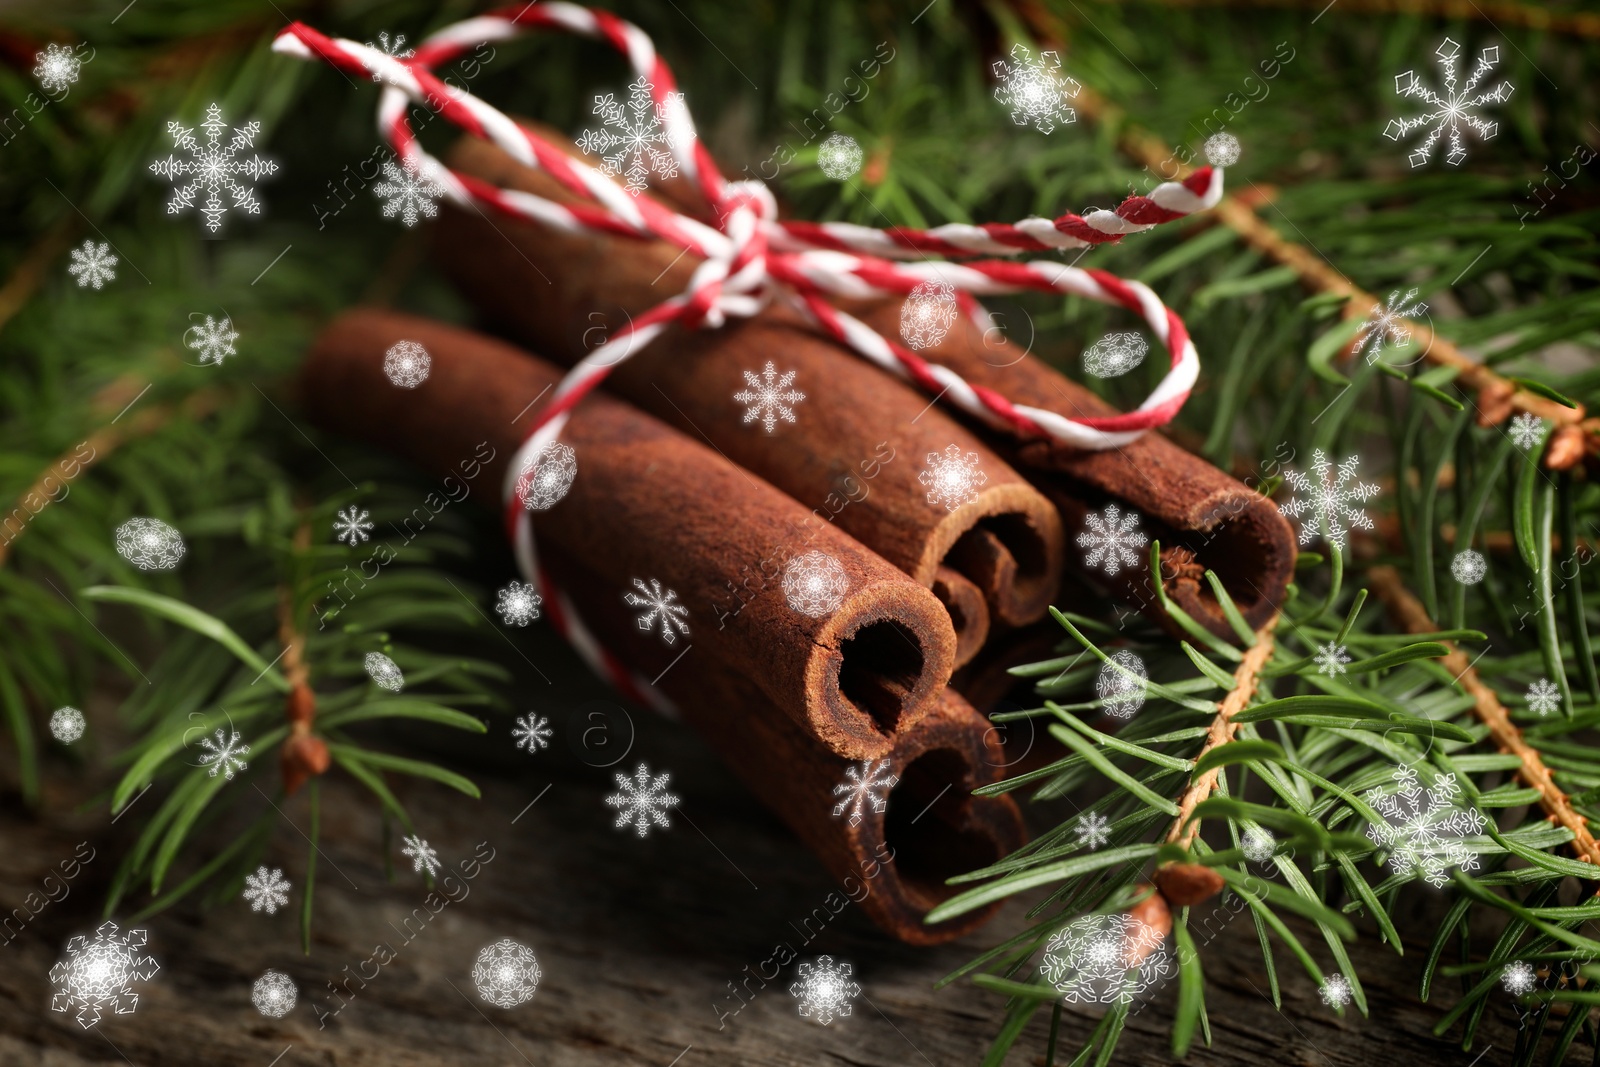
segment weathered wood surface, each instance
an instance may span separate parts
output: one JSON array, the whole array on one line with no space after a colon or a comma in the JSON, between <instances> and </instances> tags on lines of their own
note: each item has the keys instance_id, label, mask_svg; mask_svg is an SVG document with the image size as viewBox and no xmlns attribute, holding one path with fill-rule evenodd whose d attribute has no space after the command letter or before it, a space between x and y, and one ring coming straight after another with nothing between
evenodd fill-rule
<instances>
[{"instance_id":1,"label":"weathered wood surface","mask_svg":"<svg viewBox=\"0 0 1600 1067\"><path fill-rule=\"evenodd\" d=\"M105 783L58 760L49 767L46 814L28 817L9 792L0 819L0 905L15 908L85 839L97 850L59 902L48 903L0 953L0 1064L252 1065L256 1067L498 1065L731 1067L977 1065L999 1021L1000 1000L963 982L935 993L932 982L1021 923L1017 904L978 936L936 949L912 949L885 940L849 905L816 932L832 886L820 868L684 729L637 712L629 769L639 757L670 771L683 803L671 830L645 839L613 829L603 801L614 772L589 765L617 755L626 727L595 734L581 707L600 692L578 690L532 704L557 727L554 747L533 757L511 749L508 721L497 721L478 752L481 803L427 784L402 791L423 833L447 863L467 859L483 841L494 855L438 914L402 933L403 919L424 904L427 889L395 847L395 882L385 879L376 807L347 780L332 774L326 784L312 956L300 954L296 914L307 845L297 830L279 827L269 858L295 882L290 909L269 918L236 899L208 912L188 905L145 922L160 972L141 987L137 1012L82 1031L71 1014L51 1012L48 972L70 936L97 926L105 887L136 819L111 825L103 804L73 811ZM1395 1063L1489 1067L1508 1062L1517 1020L1509 998L1498 997L1473 1051L1432 1037L1428 1029L1456 996L1453 978L1425 1005L1416 996L1420 943L1399 958L1368 936L1351 951L1371 1004L1371 1018L1326 1009L1309 979L1279 951L1284 1007L1273 1008L1251 920L1242 915L1222 925L1203 952L1214 1046L1191 1051L1187 1064L1361 1067ZM786 941L805 958L823 953L852 962L864 993L851 1016L825 1027L799 1017L788 991L792 964L741 1008L730 991ZM516 1010L495 1009L476 998L469 974L477 949L506 935L533 947L543 972L536 997ZM1168 1064L1170 988L1132 1019L1115 1064ZM264 1019L250 1007L250 983L269 966L292 974L301 991L297 1008L283 1020ZM324 983L359 971L380 942L397 953L322 1029L314 1005L339 1006ZM1041 1012L1007 1062L1042 1066L1046 1012ZM1441 910L1438 897L1401 927L1419 940L1431 934ZM308 826L303 794L283 809L299 829ZM1062 1026L1080 1036L1091 1025L1086 1016L1066 1014ZM1297 927L1319 960L1329 957L1319 938ZM1569 1059L1588 1063L1587 1047Z\"/></svg>"}]
</instances>

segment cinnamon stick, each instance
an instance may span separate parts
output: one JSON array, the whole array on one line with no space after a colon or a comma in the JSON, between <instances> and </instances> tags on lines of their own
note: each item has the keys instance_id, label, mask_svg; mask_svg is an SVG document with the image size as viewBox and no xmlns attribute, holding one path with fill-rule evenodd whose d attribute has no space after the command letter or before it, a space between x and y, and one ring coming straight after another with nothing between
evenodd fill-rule
<instances>
[{"instance_id":1,"label":"cinnamon stick","mask_svg":"<svg viewBox=\"0 0 1600 1067\"><path fill-rule=\"evenodd\" d=\"M933 709L952 670L955 637L946 613L930 592L834 526L821 524L805 544L838 560L849 582L838 608L818 618L790 607L779 580L744 586L744 575L771 545L784 543L809 513L784 494L705 447L620 401L595 395L578 406L562 437L577 456L578 473L566 497L534 518L539 544L558 546L601 577L604 598L620 607L634 580L657 580L689 609L688 632L661 646L688 661L711 659L749 673L772 704L833 751L849 758L881 757L895 737ZM432 470L453 473L457 463L477 456L486 477L477 484L499 487L542 398L561 375L558 369L504 343L444 324L377 309L360 309L339 317L316 340L303 371L304 400L314 422L389 448ZM402 389L384 377L384 351L401 340L419 342L432 358L430 374L419 387ZM746 591L740 612L719 622L716 606L738 582ZM502 500L492 491L483 503L499 512ZM778 558L776 571L759 572L779 579L787 558Z\"/></svg>"}]
</instances>

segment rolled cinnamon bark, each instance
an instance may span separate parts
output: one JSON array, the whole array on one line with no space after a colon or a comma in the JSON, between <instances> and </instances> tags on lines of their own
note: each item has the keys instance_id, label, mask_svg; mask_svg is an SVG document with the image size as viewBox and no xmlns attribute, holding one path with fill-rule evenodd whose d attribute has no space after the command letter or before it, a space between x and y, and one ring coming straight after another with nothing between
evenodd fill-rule
<instances>
[{"instance_id":1,"label":"rolled cinnamon bark","mask_svg":"<svg viewBox=\"0 0 1600 1067\"><path fill-rule=\"evenodd\" d=\"M887 754L895 737L933 709L952 670L955 638L947 613L928 590L832 525L820 525L806 544L839 562L849 585L836 608L817 618L791 607L780 584L785 557L748 596L737 615L719 621L713 607L769 547L810 514L788 496L694 441L620 401L596 395L578 405L562 437L577 455L578 473L566 497L534 518L540 545L556 545L599 575L618 607L635 580L657 580L689 609L689 630L665 646L674 657L717 659L755 677L769 701L831 750L850 759ZM429 469L453 473L456 462L491 445L487 484L499 487L541 398L560 377L558 369L504 343L444 324L374 308L341 315L316 340L303 371L304 400L313 420L331 430L389 447ZM417 388L399 388L384 376L385 351L403 339L420 343L432 359L429 377ZM499 495L485 503L499 511Z\"/></svg>"},{"instance_id":2,"label":"rolled cinnamon bark","mask_svg":"<svg viewBox=\"0 0 1600 1067\"><path fill-rule=\"evenodd\" d=\"M721 452L813 509L817 523L831 521L926 586L934 587L941 565L961 574L982 592L994 619L1014 626L1043 617L1065 563L1060 518L1049 502L978 438L913 389L838 348L786 310L772 307L754 319L689 334L674 327L612 373L605 386L684 432L707 439ZM591 234L567 234L515 220L447 209L436 227L437 257L471 302L500 328L556 359L572 363L634 316L682 290L698 261L664 244ZM487 142L468 139L452 152L452 167L500 185L567 202L571 197L545 174L526 168ZM793 388L807 395L795 406L796 424L778 421L770 434L752 424L733 395L748 387L746 375L762 375L769 359L778 373L794 372ZM946 455L975 459L983 480L958 508L931 497L924 472ZM950 599L964 655L983 643L978 618Z\"/></svg>"}]
</instances>

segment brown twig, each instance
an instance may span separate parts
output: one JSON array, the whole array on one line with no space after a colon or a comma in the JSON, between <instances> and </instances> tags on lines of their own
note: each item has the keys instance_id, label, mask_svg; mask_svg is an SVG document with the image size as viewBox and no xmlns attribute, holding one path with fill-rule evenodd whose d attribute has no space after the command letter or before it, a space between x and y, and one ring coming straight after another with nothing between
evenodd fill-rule
<instances>
[{"instance_id":1,"label":"brown twig","mask_svg":"<svg viewBox=\"0 0 1600 1067\"><path fill-rule=\"evenodd\" d=\"M1455 676L1460 687L1474 698L1474 713L1489 729L1490 735L1503 753L1515 755L1520 761L1518 776L1528 785L1540 791L1540 804L1550 819L1573 833L1572 847L1580 860L1600 866L1600 849L1584 817L1574 810L1567 796L1557 785L1537 750L1527 743L1493 690L1480 679L1467 656L1451 642L1444 642L1451 650L1441 661ZM1387 565L1372 568L1368 573L1369 586L1384 604L1397 624L1410 633L1429 633L1440 629L1418 599L1406 588L1397 570Z\"/></svg>"},{"instance_id":2,"label":"brown twig","mask_svg":"<svg viewBox=\"0 0 1600 1067\"><path fill-rule=\"evenodd\" d=\"M77 224L71 216L66 216L42 236L27 253L0 289L0 329L24 306L40 283L49 264L68 244Z\"/></svg>"},{"instance_id":3,"label":"brown twig","mask_svg":"<svg viewBox=\"0 0 1600 1067\"><path fill-rule=\"evenodd\" d=\"M297 626L293 591L281 583L278 588L278 637L284 649L281 659L284 675L290 687L285 706L285 713L291 731L281 750L281 769L287 794L293 794L307 778L324 773L330 764L330 755L324 741L312 733L316 708L315 694L310 685L308 668L304 660L304 637ZM293 543L296 554L305 552L311 544L311 529L308 522L302 522L295 532Z\"/></svg>"}]
</instances>

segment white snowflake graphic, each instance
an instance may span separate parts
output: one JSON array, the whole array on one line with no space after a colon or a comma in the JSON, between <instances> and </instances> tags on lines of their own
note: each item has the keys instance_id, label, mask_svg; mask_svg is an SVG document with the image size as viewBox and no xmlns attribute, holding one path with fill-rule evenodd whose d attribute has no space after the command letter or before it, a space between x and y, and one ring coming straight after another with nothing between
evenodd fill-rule
<instances>
[{"instance_id":1,"label":"white snowflake graphic","mask_svg":"<svg viewBox=\"0 0 1600 1067\"><path fill-rule=\"evenodd\" d=\"M233 344L240 336L233 328L230 317L226 316L219 322L209 315L205 315L203 324L190 326L182 335L185 346L198 352L200 364L214 363L220 366L226 357L237 354Z\"/></svg>"},{"instance_id":2,"label":"white snowflake graphic","mask_svg":"<svg viewBox=\"0 0 1600 1067\"><path fill-rule=\"evenodd\" d=\"M1104 1004L1127 1003L1143 995L1157 983L1175 974L1175 965L1158 929L1128 914L1088 915L1078 918L1050 938L1039 971L1067 1003Z\"/></svg>"},{"instance_id":3,"label":"white snowflake graphic","mask_svg":"<svg viewBox=\"0 0 1600 1067\"><path fill-rule=\"evenodd\" d=\"M1465 585L1472 585L1481 582L1486 574L1486 561L1482 554L1472 549L1465 549L1453 557L1450 567L1451 574L1457 581Z\"/></svg>"},{"instance_id":4,"label":"white snowflake graphic","mask_svg":"<svg viewBox=\"0 0 1600 1067\"><path fill-rule=\"evenodd\" d=\"M1462 844L1463 838L1481 833L1487 821L1476 808L1461 809L1458 803L1455 775L1433 772L1433 787L1425 790L1419 785L1416 768L1399 764L1392 773L1398 789L1386 794L1382 788L1371 789L1363 799L1384 818L1383 824L1370 824L1365 834L1382 851L1387 853L1387 864L1395 875L1419 874L1432 885L1443 888L1449 881L1448 870L1454 867L1466 871L1478 869L1477 855Z\"/></svg>"},{"instance_id":5,"label":"white snowflake graphic","mask_svg":"<svg viewBox=\"0 0 1600 1067\"><path fill-rule=\"evenodd\" d=\"M1329 474L1333 469L1331 462L1321 449L1313 449L1312 478L1293 470L1286 470L1286 480L1293 490L1306 496L1293 496L1279 511L1297 521L1303 512L1309 512L1313 521L1299 523L1299 543L1303 546L1311 544L1319 534L1341 550L1346 547L1346 523L1355 528L1370 530L1374 528L1373 522L1357 504L1364 503L1379 492L1378 486L1358 483L1356 471L1360 457L1351 456L1338 466L1336 477Z\"/></svg>"},{"instance_id":6,"label":"white snowflake graphic","mask_svg":"<svg viewBox=\"0 0 1600 1067\"><path fill-rule=\"evenodd\" d=\"M1081 87L1075 79L1062 75L1059 55L1054 51L1043 51L1036 60L1028 48L1018 43L1011 50L1012 63L1002 59L993 61L992 70L999 83L994 92L997 102L1011 109L1011 119L1018 125L1031 125L1041 133L1050 134L1058 124L1070 124L1076 122L1076 113L1067 102L1077 96Z\"/></svg>"},{"instance_id":7,"label":"white snowflake graphic","mask_svg":"<svg viewBox=\"0 0 1600 1067\"><path fill-rule=\"evenodd\" d=\"M1477 112L1486 104L1507 102L1515 88L1505 80L1492 89L1476 93L1479 86L1500 61L1498 46L1491 46L1482 51L1465 83L1458 89L1461 45L1447 36L1435 52L1444 84L1442 92L1426 87L1414 69L1395 77L1396 92L1402 96L1416 98L1433 110L1419 116L1391 120L1383 135L1396 143L1419 129L1429 128L1427 135L1408 156L1411 166L1417 168L1430 162L1441 139L1448 133L1449 149L1445 157L1449 166L1459 166L1467 155L1461 128L1468 127L1483 141L1491 140L1498 133L1498 123L1487 119Z\"/></svg>"},{"instance_id":8,"label":"white snowflake graphic","mask_svg":"<svg viewBox=\"0 0 1600 1067\"><path fill-rule=\"evenodd\" d=\"M1085 846L1091 851L1109 842L1109 824L1106 817L1098 813L1091 812L1080 816L1075 825L1074 830L1079 844Z\"/></svg>"},{"instance_id":9,"label":"white snowflake graphic","mask_svg":"<svg viewBox=\"0 0 1600 1067\"><path fill-rule=\"evenodd\" d=\"M149 981L160 967L155 960L140 953L147 940L147 931L135 928L122 935L116 923L107 921L98 928L92 941L82 935L72 937L66 946L66 956L51 967L50 978L55 988L51 1010L65 1012L77 1005L77 1021L85 1030L100 1021L100 1008L108 1007L117 1014L131 1014L137 1009L138 995L132 988L133 981Z\"/></svg>"},{"instance_id":10,"label":"white snowflake graphic","mask_svg":"<svg viewBox=\"0 0 1600 1067\"><path fill-rule=\"evenodd\" d=\"M748 370L741 372L748 387L732 396L736 402L746 406L742 422L747 424L760 420L766 433L773 433L779 420L792 424L797 422L792 406L806 399L806 395L792 388L796 372L791 370L779 375L773 361L768 360L760 376Z\"/></svg>"},{"instance_id":11,"label":"white snowflake graphic","mask_svg":"<svg viewBox=\"0 0 1600 1067\"><path fill-rule=\"evenodd\" d=\"M1241 838L1241 849L1246 859L1257 864L1264 864L1273 856L1276 846L1276 840L1269 831L1259 827L1249 827Z\"/></svg>"},{"instance_id":12,"label":"white snowflake graphic","mask_svg":"<svg viewBox=\"0 0 1600 1067\"><path fill-rule=\"evenodd\" d=\"M524 463L519 473L516 491L518 499L523 501L525 509L532 511L547 510L564 498L575 480L577 469L575 451L569 446L554 441Z\"/></svg>"},{"instance_id":13,"label":"white snowflake graphic","mask_svg":"<svg viewBox=\"0 0 1600 1067\"><path fill-rule=\"evenodd\" d=\"M928 453L926 461L928 465L919 475L919 482L928 488L927 502L953 511L976 498L979 488L987 483L987 474L980 469L980 458L976 452L962 453L958 445L952 443L941 453Z\"/></svg>"},{"instance_id":14,"label":"white snowflake graphic","mask_svg":"<svg viewBox=\"0 0 1600 1067\"><path fill-rule=\"evenodd\" d=\"M87 238L82 244L71 252L71 262L67 270L76 280L80 288L92 286L97 291L106 283L115 280L115 268L119 258L111 252L109 243L99 243Z\"/></svg>"},{"instance_id":15,"label":"white snowflake graphic","mask_svg":"<svg viewBox=\"0 0 1600 1067\"><path fill-rule=\"evenodd\" d=\"M68 706L55 709L49 721L49 728L53 737L62 744L70 744L82 737L86 724L84 716L78 709Z\"/></svg>"},{"instance_id":16,"label":"white snowflake graphic","mask_svg":"<svg viewBox=\"0 0 1600 1067\"><path fill-rule=\"evenodd\" d=\"M1241 147L1237 138L1228 132L1219 132L1208 138L1204 144L1203 150L1208 162L1214 167L1229 167L1236 163L1240 155Z\"/></svg>"},{"instance_id":17,"label":"white snowflake graphic","mask_svg":"<svg viewBox=\"0 0 1600 1067\"><path fill-rule=\"evenodd\" d=\"M862 822L867 806L875 813L886 812L888 791L899 783L898 775L887 773L891 764L886 758L874 765L871 760L862 760L859 767L854 764L847 766L845 772L847 780L834 787L833 794L844 798L831 809L835 818L849 812L848 821L852 827Z\"/></svg>"},{"instance_id":18,"label":"white snowflake graphic","mask_svg":"<svg viewBox=\"0 0 1600 1067\"><path fill-rule=\"evenodd\" d=\"M115 542L118 553L140 569L165 571L175 569L186 552L186 546L180 534L175 528L160 520L147 517L136 517L125 522L115 530Z\"/></svg>"},{"instance_id":19,"label":"white snowflake graphic","mask_svg":"<svg viewBox=\"0 0 1600 1067\"><path fill-rule=\"evenodd\" d=\"M819 168L827 177L839 181L846 181L860 171L863 161L863 153L858 143L846 134L836 132L825 139L819 148L818 157Z\"/></svg>"},{"instance_id":20,"label":"white snowflake graphic","mask_svg":"<svg viewBox=\"0 0 1600 1067\"><path fill-rule=\"evenodd\" d=\"M602 128L584 131L576 144L584 153L602 156L601 171L610 177L622 176L627 189L636 196L647 188L651 172L663 179L675 177L679 171L671 150L675 146L672 133L666 128L669 111L683 107L683 95L677 92L669 93L664 103L659 105L653 101L653 85L642 77L630 84L627 104L622 103L609 93L596 97L593 112L602 122Z\"/></svg>"},{"instance_id":21,"label":"white snowflake graphic","mask_svg":"<svg viewBox=\"0 0 1600 1067\"><path fill-rule=\"evenodd\" d=\"M1320 991L1320 996L1325 1004L1336 1009L1344 1007L1352 999L1353 991L1349 981L1342 973L1336 973L1325 980Z\"/></svg>"},{"instance_id":22,"label":"white snowflake graphic","mask_svg":"<svg viewBox=\"0 0 1600 1067\"><path fill-rule=\"evenodd\" d=\"M240 732L230 729L225 737L224 729L218 728L212 737L202 737L199 741L204 752L200 757L200 766L209 766L209 777L216 777L220 770L227 780L232 780L236 772L247 769L248 763L242 758L250 753L250 745L242 744Z\"/></svg>"},{"instance_id":23,"label":"white snowflake graphic","mask_svg":"<svg viewBox=\"0 0 1600 1067\"><path fill-rule=\"evenodd\" d=\"M495 609L506 625L524 627L540 617L542 597L535 592L532 584L513 580L498 591Z\"/></svg>"},{"instance_id":24,"label":"white snowflake graphic","mask_svg":"<svg viewBox=\"0 0 1600 1067\"><path fill-rule=\"evenodd\" d=\"M398 218L407 229L415 227L421 218L433 219L438 215L437 201L446 195L447 190L441 179L439 165L431 161L408 157L398 165L392 160L386 160L382 166L384 180L373 185L373 192L383 203L381 213L384 218Z\"/></svg>"},{"instance_id":25,"label":"white snowflake graphic","mask_svg":"<svg viewBox=\"0 0 1600 1067\"><path fill-rule=\"evenodd\" d=\"M79 80L81 62L70 47L52 42L43 50L35 54L36 65L33 69L33 74L48 95L64 91Z\"/></svg>"},{"instance_id":26,"label":"white snowflake graphic","mask_svg":"<svg viewBox=\"0 0 1600 1067\"><path fill-rule=\"evenodd\" d=\"M352 505L339 511L333 525L337 541L346 542L352 547L369 540L370 536L368 532L374 528L374 524L369 521L369 510L359 509Z\"/></svg>"},{"instance_id":27,"label":"white snowflake graphic","mask_svg":"<svg viewBox=\"0 0 1600 1067\"><path fill-rule=\"evenodd\" d=\"M1524 451L1528 451L1539 444L1544 438L1548 425L1544 420L1530 413L1516 415L1511 421L1509 435L1515 444Z\"/></svg>"},{"instance_id":28,"label":"white snowflake graphic","mask_svg":"<svg viewBox=\"0 0 1600 1067\"><path fill-rule=\"evenodd\" d=\"M534 953L526 946L510 938L504 938L479 950L471 973L474 984L481 998L494 1006L509 1009L524 1003L533 997L542 974Z\"/></svg>"},{"instance_id":29,"label":"white snowflake graphic","mask_svg":"<svg viewBox=\"0 0 1600 1067\"><path fill-rule=\"evenodd\" d=\"M290 884L279 868L270 869L261 864L255 872L246 876L242 897L250 903L252 911L264 911L271 916L280 908L287 907Z\"/></svg>"},{"instance_id":30,"label":"white snowflake graphic","mask_svg":"<svg viewBox=\"0 0 1600 1067\"><path fill-rule=\"evenodd\" d=\"M1078 535L1077 544L1090 550L1083 561L1088 568L1102 567L1108 576L1115 576L1123 566L1134 567L1138 565L1141 553L1137 551L1147 544L1148 537L1137 529L1140 517L1137 512L1130 511L1124 516L1116 504L1108 504L1101 513L1088 513L1085 519L1086 529Z\"/></svg>"},{"instance_id":31,"label":"white snowflake graphic","mask_svg":"<svg viewBox=\"0 0 1600 1067\"><path fill-rule=\"evenodd\" d=\"M919 283L912 288L902 305L900 319L900 336L910 348L920 351L937 345L944 340L957 317L959 306L953 286L941 280L931 279Z\"/></svg>"},{"instance_id":32,"label":"white snowflake graphic","mask_svg":"<svg viewBox=\"0 0 1600 1067\"><path fill-rule=\"evenodd\" d=\"M171 120L166 126L177 150L187 154L187 160L175 154L150 164L150 171L175 184L167 206L167 214L176 214L194 206L197 193L203 189L208 195L200 212L205 216L207 228L214 233L219 229L227 211L237 209L249 214L260 214L261 206L252 187L241 184L237 179L242 176L255 183L277 171L277 163L258 154L246 159L239 158L241 150L253 148L260 126L255 120L233 130L232 138L224 145L221 136L229 127L222 117L219 105L212 103L201 126L206 132L206 144L196 141L193 130ZM232 205L225 205L222 197L224 191L232 198ZM186 184L177 184L182 178L191 178Z\"/></svg>"},{"instance_id":33,"label":"white snowflake graphic","mask_svg":"<svg viewBox=\"0 0 1600 1067\"><path fill-rule=\"evenodd\" d=\"M835 963L829 955L822 955L811 961L799 963L796 972L796 981L791 984L789 991L798 1001L798 1012L801 1017L810 1018L823 1025L831 1023L835 1017L847 1017L852 1013L854 1000L861 992L859 985L852 980L853 971L852 964L842 962Z\"/></svg>"},{"instance_id":34,"label":"white snowflake graphic","mask_svg":"<svg viewBox=\"0 0 1600 1067\"><path fill-rule=\"evenodd\" d=\"M547 718L530 713L516 719L516 724L511 731L517 747L525 750L531 754L537 753L540 749L547 748L553 735L553 730Z\"/></svg>"},{"instance_id":35,"label":"white snowflake graphic","mask_svg":"<svg viewBox=\"0 0 1600 1067\"><path fill-rule=\"evenodd\" d=\"M1083 353L1083 365L1086 373L1099 378L1113 378L1128 372L1141 365L1148 353L1148 343L1141 334L1131 331L1108 333Z\"/></svg>"},{"instance_id":36,"label":"white snowflake graphic","mask_svg":"<svg viewBox=\"0 0 1600 1067\"><path fill-rule=\"evenodd\" d=\"M1560 709L1561 697L1559 688L1547 679L1541 678L1529 687L1525 695L1529 709L1543 716Z\"/></svg>"},{"instance_id":37,"label":"white snowflake graphic","mask_svg":"<svg viewBox=\"0 0 1600 1067\"><path fill-rule=\"evenodd\" d=\"M849 590L849 581L843 565L835 558L821 551L813 550L791 559L785 568L782 583L787 602L792 609L812 617L821 617L835 611Z\"/></svg>"},{"instance_id":38,"label":"white snowflake graphic","mask_svg":"<svg viewBox=\"0 0 1600 1067\"><path fill-rule=\"evenodd\" d=\"M394 59L403 59L410 58L415 55L414 49L405 47L407 37L403 34L395 34L392 39L388 31L379 31L378 36L378 43L366 42L369 47L377 48Z\"/></svg>"},{"instance_id":39,"label":"white snowflake graphic","mask_svg":"<svg viewBox=\"0 0 1600 1067\"><path fill-rule=\"evenodd\" d=\"M1407 348L1412 340L1409 321L1427 312L1428 305L1416 299L1420 291L1413 287L1403 295L1397 290L1391 292L1383 304L1374 304L1355 337L1353 351L1363 353L1367 364L1375 364L1383 347Z\"/></svg>"},{"instance_id":40,"label":"white snowflake graphic","mask_svg":"<svg viewBox=\"0 0 1600 1067\"><path fill-rule=\"evenodd\" d=\"M1514 961L1504 968L1501 975L1502 986L1507 992L1515 996L1520 996L1531 992L1537 983L1537 977L1534 967L1526 961Z\"/></svg>"},{"instance_id":41,"label":"white snowflake graphic","mask_svg":"<svg viewBox=\"0 0 1600 1067\"><path fill-rule=\"evenodd\" d=\"M389 657L381 653L373 652L366 655L364 659L364 669L374 683L387 690L397 692L402 689L404 682L403 674L397 664Z\"/></svg>"},{"instance_id":42,"label":"white snowflake graphic","mask_svg":"<svg viewBox=\"0 0 1600 1067\"><path fill-rule=\"evenodd\" d=\"M268 969L253 984L251 997L253 1005L261 1015L271 1018L282 1018L292 1010L297 1002L298 990L292 979L284 972Z\"/></svg>"},{"instance_id":43,"label":"white snowflake graphic","mask_svg":"<svg viewBox=\"0 0 1600 1067\"><path fill-rule=\"evenodd\" d=\"M416 835L407 835L403 840L402 854L412 859L414 872L426 871L428 875L435 875L441 866L435 850L423 839Z\"/></svg>"},{"instance_id":44,"label":"white snowflake graphic","mask_svg":"<svg viewBox=\"0 0 1600 1067\"><path fill-rule=\"evenodd\" d=\"M1124 649L1111 655L1111 662L1103 664L1096 679L1096 691L1105 712L1115 718L1125 720L1131 718L1145 703L1147 688L1147 673L1142 659L1130 650Z\"/></svg>"},{"instance_id":45,"label":"white snowflake graphic","mask_svg":"<svg viewBox=\"0 0 1600 1067\"><path fill-rule=\"evenodd\" d=\"M1318 673L1333 677L1347 673L1346 666L1351 660L1346 647L1329 642L1319 647L1314 659L1318 666Z\"/></svg>"},{"instance_id":46,"label":"white snowflake graphic","mask_svg":"<svg viewBox=\"0 0 1600 1067\"><path fill-rule=\"evenodd\" d=\"M619 810L613 828L620 829L631 824L639 837L646 837L652 824L664 829L671 828L666 812L681 802L678 796L666 791L671 779L667 772L653 777L644 763L640 763L631 778L616 772L614 776L619 791L604 797L604 803Z\"/></svg>"},{"instance_id":47,"label":"white snowflake graphic","mask_svg":"<svg viewBox=\"0 0 1600 1067\"><path fill-rule=\"evenodd\" d=\"M635 620L640 630L647 632L658 628L662 640L670 646L676 642L678 633L688 636L689 631L687 622L688 608L676 601L676 593L670 589L663 589L658 580L652 578L647 585L643 580L635 578L632 583L639 592L625 592L623 598L629 606L647 609Z\"/></svg>"},{"instance_id":48,"label":"white snowflake graphic","mask_svg":"<svg viewBox=\"0 0 1600 1067\"><path fill-rule=\"evenodd\" d=\"M431 357L420 343L409 340L402 340L389 347L386 351L383 365L384 373L395 386L410 389L415 388L427 379L431 369Z\"/></svg>"}]
</instances>

